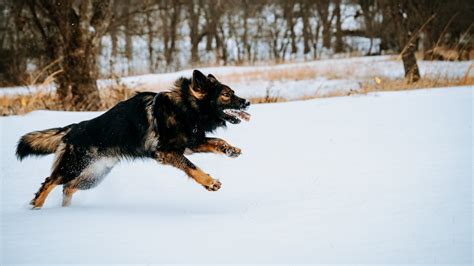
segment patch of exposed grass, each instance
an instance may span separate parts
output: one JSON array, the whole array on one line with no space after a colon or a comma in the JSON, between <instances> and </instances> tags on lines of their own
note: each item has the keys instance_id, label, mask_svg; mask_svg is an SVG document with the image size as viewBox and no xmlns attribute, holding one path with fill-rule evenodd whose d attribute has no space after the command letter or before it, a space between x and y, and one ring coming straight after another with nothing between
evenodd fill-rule
<instances>
[{"instance_id":1,"label":"patch of exposed grass","mask_svg":"<svg viewBox=\"0 0 474 266\"><path fill-rule=\"evenodd\" d=\"M34 110L57 110L68 111L72 110L77 111L88 111L87 107L78 110L76 107L72 106L69 102L62 99L54 92L49 93L43 92L37 92L23 95L8 95L0 96L0 115L4 116L11 115L25 114ZM100 90L101 104L99 110L107 110L109 109L119 102L129 98L138 91L132 90L121 84L105 88Z\"/></svg>"},{"instance_id":2,"label":"patch of exposed grass","mask_svg":"<svg viewBox=\"0 0 474 266\"><path fill-rule=\"evenodd\" d=\"M265 80L269 81L286 80L303 80L314 79L318 77L323 77L329 79L345 79L352 76L354 71L354 67L348 65L347 67L342 67L335 69L328 67L306 67L302 66L283 68L258 68L253 71L240 72L229 74L222 74L218 78L227 82L241 82L247 80Z\"/></svg>"},{"instance_id":3,"label":"patch of exposed grass","mask_svg":"<svg viewBox=\"0 0 474 266\"><path fill-rule=\"evenodd\" d=\"M422 79L415 83L409 84L403 79L392 79L384 77L375 77L370 80L360 82L360 88L348 91L345 89L326 91L323 93L318 92L314 94L301 97L294 100L305 100L319 98L323 98L356 95L364 95L372 92L387 91L415 90L417 89L474 85L474 78L471 73L474 64L471 65L462 78L451 78L440 75L436 77L430 76ZM302 66L285 68L257 69L255 71L238 73L226 74L219 78L227 82L249 80L267 80L271 81L280 80L300 80L313 79L320 76L330 79L345 79L353 77L354 65L349 64L335 69L330 67L320 68L322 67L312 68ZM77 110L66 100L60 99L56 93L37 92L24 95L8 95L0 96L0 116L11 115L24 114L34 110L63 110L88 111L86 107L81 110ZM114 85L100 90L101 104L100 110L107 110L119 102L129 98L138 90L136 89L131 89L118 82ZM269 89L264 97L255 97L249 100L254 104L284 102L289 100L274 94L273 96ZM46 86L54 79L50 78L45 80L41 86ZM147 88L140 87L139 91ZM156 83L154 87L156 89Z\"/></svg>"},{"instance_id":4,"label":"patch of exposed grass","mask_svg":"<svg viewBox=\"0 0 474 266\"><path fill-rule=\"evenodd\" d=\"M333 90L323 93L318 93L301 97L292 101L345 96L358 95L363 95L374 92L389 91L397 91L444 87L454 87L459 86L474 85L474 78L466 74L463 78L450 79L446 78L424 78L415 83L407 84L405 80L401 79L385 79L375 78L372 80L361 83L361 88L356 90ZM63 110L88 111L87 109L81 110L76 109L66 101L61 100L56 93L50 93L38 92L24 95L10 95L0 96L0 115L4 116L11 115L24 114L36 110ZM105 88L100 90L101 104L100 110L108 110L119 102L128 99L138 91L127 88L125 85L120 84ZM252 104L285 102L290 100L268 93L263 97L255 97L250 99Z\"/></svg>"},{"instance_id":5,"label":"patch of exposed grass","mask_svg":"<svg viewBox=\"0 0 474 266\"><path fill-rule=\"evenodd\" d=\"M386 91L391 91L412 90L429 88L450 87L463 86L470 85L474 85L474 78L472 77L466 76L462 78L427 78L421 79L417 82L409 84L403 79L393 79L395 80L374 78L372 81L362 82L361 90L354 92L360 94L366 94L371 92Z\"/></svg>"}]
</instances>

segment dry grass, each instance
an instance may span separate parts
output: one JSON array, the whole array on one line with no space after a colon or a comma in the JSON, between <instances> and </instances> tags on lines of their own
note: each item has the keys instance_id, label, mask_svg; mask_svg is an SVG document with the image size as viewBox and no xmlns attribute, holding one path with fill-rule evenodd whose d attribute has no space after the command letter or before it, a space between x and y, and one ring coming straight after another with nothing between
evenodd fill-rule
<instances>
[{"instance_id":1,"label":"dry grass","mask_svg":"<svg viewBox=\"0 0 474 266\"><path fill-rule=\"evenodd\" d=\"M404 79L389 80L385 80L376 78L372 81L364 82L360 90L355 93L362 94L366 94L371 92L384 91L391 91L412 90L429 88L452 87L459 86L474 85L474 77L465 77L463 78L444 78L446 79L430 78L420 79L417 83L408 84Z\"/></svg>"},{"instance_id":2,"label":"dry grass","mask_svg":"<svg viewBox=\"0 0 474 266\"><path fill-rule=\"evenodd\" d=\"M78 110L69 103L60 99L56 93L36 92L38 93L34 93L23 95L10 95L0 96L0 115L4 116L11 115L25 114L34 110L61 110L89 111L87 110ZM123 85L116 85L111 87L102 89L100 91L101 103L100 110L107 110L119 102L129 98L136 93L136 90L132 90Z\"/></svg>"},{"instance_id":3,"label":"dry grass","mask_svg":"<svg viewBox=\"0 0 474 266\"><path fill-rule=\"evenodd\" d=\"M349 64L346 66L335 69L330 67L299 67L277 68L264 68L260 69L258 68L252 71L240 72L229 74L221 74L218 78L227 82L241 82L247 80L268 80L272 81L281 80L302 80L313 79L319 77L323 77L329 79L342 79L353 76L354 70L354 64Z\"/></svg>"},{"instance_id":4,"label":"dry grass","mask_svg":"<svg viewBox=\"0 0 474 266\"><path fill-rule=\"evenodd\" d=\"M412 84L407 84L404 79L391 79L383 77L377 77L360 83L360 88L356 90L352 90L348 91L344 89L327 91L323 93L317 93L296 99L297 100L306 100L318 98L323 98L356 95L363 95L373 92L411 90L427 88L448 87L470 85L474 85L474 79L471 74L474 64L471 64L462 78L450 78L442 76L423 78L417 82ZM219 77L227 82L240 82L246 80L265 80L269 81L282 80L304 80L313 79L316 77L324 77L330 79L349 79L353 77L356 66L352 64L347 64L336 68L326 65L319 67L306 67L302 66L283 68L263 68L248 72L225 74ZM0 96L0 115L4 116L9 115L24 114L34 110L63 110L87 111L87 108L79 110L71 105L67 100L60 99L56 93L37 92L24 95L8 95ZM149 90L150 88L142 87L131 89L122 84L117 81L115 85L100 90L101 103L100 110L107 110L119 102L129 98L137 91L142 90ZM284 102L289 100L272 94L269 87L265 96L249 99L254 104ZM55 72L51 77L47 77L39 87L46 87L54 80ZM153 90L161 87L154 83ZM162 84L165 89L170 84Z\"/></svg>"},{"instance_id":5,"label":"dry grass","mask_svg":"<svg viewBox=\"0 0 474 266\"><path fill-rule=\"evenodd\" d=\"M357 90L332 90L323 94L319 93L304 96L294 100L307 100L321 98L337 97L355 95L363 95L374 92L412 90L428 88L447 87L474 85L474 78L466 74L463 78L454 79L442 78L426 78L412 84L407 84L405 80L401 79L388 79L374 78L374 80L361 83L361 88ZM47 93L40 92L23 95L8 95L0 97L0 115L4 116L11 115L25 114L34 110L65 110L88 111L86 110L78 110L69 104L62 101L56 93ZM111 87L100 90L101 104L100 110L107 110L119 102L129 98L138 91L130 89L123 85L118 84ZM268 91L264 97L257 97L249 99L253 104L270 103L285 102L289 100L275 95L273 95Z\"/></svg>"}]
</instances>

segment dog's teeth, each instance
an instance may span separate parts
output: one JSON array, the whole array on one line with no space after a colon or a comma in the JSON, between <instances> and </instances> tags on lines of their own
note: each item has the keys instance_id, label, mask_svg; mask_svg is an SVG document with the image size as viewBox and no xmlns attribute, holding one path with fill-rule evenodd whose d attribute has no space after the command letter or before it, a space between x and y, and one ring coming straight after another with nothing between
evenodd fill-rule
<instances>
[{"instance_id":1,"label":"dog's teeth","mask_svg":"<svg viewBox=\"0 0 474 266\"><path fill-rule=\"evenodd\" d=\"M223 111L225 112L224 113L231 116L235 118L239 118L246 121L249 121L251 116L250 114L244 111L240 110L231 109L227 109Z\"/></svg>"}]
</instances>

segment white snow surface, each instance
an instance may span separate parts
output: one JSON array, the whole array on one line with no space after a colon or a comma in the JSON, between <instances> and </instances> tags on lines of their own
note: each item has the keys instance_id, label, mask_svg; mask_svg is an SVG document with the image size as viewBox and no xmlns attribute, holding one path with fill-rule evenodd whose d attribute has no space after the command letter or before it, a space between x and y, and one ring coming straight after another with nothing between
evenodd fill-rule
<instances>
[{"instance_id":1,"label":"white snow surface","mask_svg":"<svg viewBox=\"0 0 474 266\"><path fill-rule=\"evenodd\" d=\"M293 100L308 96L318 95L323 96L333 91L344 91L357 90L361 88L361 83L373 81L375 77L386 79L401 79L405 76L402 61L397 59L393 56L371 56L365 57L341 58L271 65L211 67L199 68L205 74L212 73L222 82L234 89L239 95L250 98L270 96ZM423 78L431 78L435 80L454 79L474 75L472 68L473 61L448 62L444 61L427 61L419 60L418 64ZM180 77L191 77L193 69L188 69L171 73L152 74L124 77L118 81L133 89L153 91L161 91L170 89L174 81ZM37 86L0 88L0 95L25 94L40 91L50 92L55 90L54 83L47 86ZM310 76L290 78L284 77L269 80L265 75L273 71L282 71L290 74L308 71L312 71L315 76ZM98 86L101 88L116 84L115 81L105 79L98 81Z\"/></svg>"},{"instance_id":2,"label":"white snow surface","mask_svg":"<svg viewBox=\"0 0 474 266\"><path fill-rule=\"evenodd\" d=\"M472 144L473 86L465 87L370 94L366 96L355 96L252 106L250 112L253 116L250 122L220 130L214 134L243 149L243 153L237 160L210 154L188 156L192 161L224 184L218 192L208 192L176 169L148 160L119 163L97 188L76 193L71 207L61 208L61 188L52 191L42 210L30 210L28 203L49 171L53 157L29 158L20 163L14 156L15 146L20 136L30 131L65 125L94 117L101 113L83 113L36 111L26 116L1 117L1 265L20 263L263 263L427 263L472 264L472 190Z\"/></svg>"}]
</instances>

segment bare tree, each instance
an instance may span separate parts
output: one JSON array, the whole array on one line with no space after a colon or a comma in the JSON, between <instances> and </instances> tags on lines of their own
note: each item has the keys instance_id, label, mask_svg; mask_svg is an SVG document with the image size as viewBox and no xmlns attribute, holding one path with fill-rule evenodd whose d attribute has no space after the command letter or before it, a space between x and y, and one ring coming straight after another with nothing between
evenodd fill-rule
<instances>
[{"instance_id":1,"label":"bare tree","mask_svg":"<svg viewBox=\"0 0 474 266\"><path fill-rule=\"evenodd\" d=\"M339 53L343 52L343 48L342 29L341 10L341 0L334 0L334 6L335 4L334 12L336 19L336 35L335 33L336 39L334 49L335 53Z\"/></svg>"},{"instance_id":2,"label":"bare tree","mask_svg":"<svg viewBox=\"0 0 474 266\"><path fill-rule=\"evenodd\" d=\"M153 10L151 7L154 5L148 0L146 0L144 5L145 13L146 31L147 38L148 60L148 64L149 72L152 73L155 71L154 54L154 49L153 45L155 32L154 31Z\"/></svg>"},{"instance_id":3,"label":"bare tree","mask_svg":"<svg viewBox=\"0 0 474 266\"><path fill-rule=\"evenodd\" d=\"M18 2L0 3L0 12L3 14L11 14L7 16L0 15L0 79L0 83L4 83L3 86L10 83L17 84L24 84L27 79L27 53L32 50L22 45L24 43L32 43L33 39L29 34L25 34L26 22L21 15L25 7L24 1L16 1Z\"/></svg>"},{"instance_id":4,"label":"bare tree","mask_svg":"<svg viewBox=\"0 0 474 266\"><path fill-rule=\"evenodd\" d=\"M99 44L106 31L111 18L111 12L112 0L99 1L85 0L79 2L71 1L27 0L34 24L47 48L48 56L51 61L60 59L60 65L62 72L58 77L58 93L64 99L70 99L74 108L98 109L100 105L100 99L96 82L98 76L97 59Z\"/></svg>"},{"instance_id":5,"label":"bare tree","mask_svg":"<svg viewBox=\"0 0 474 266\"><path fill-rule=\"evenodd\" d=\"M177 32L180 21L181 13L181 3L178 1L168 0L162 2L160 8L160 17L162 26L163 38L164 56L167 66L171 65L173 61L173 55L176 49Z\"/></svg>"},{"instance_id":6,"label":"bare tree","mask_svg":"<svg viewBox=\"0 0 474 266\"><path fill-rule=\"evenodd\" d=\"M283 16L286 20L286 25L287 29L289 32L291 43L291 53L297 53L297 47L296 42L297 44L295 29L296 20L294 12L294 10L296 2L295 0L283 0L281 4L282 6L283 12Z\"/></svg>"},{"instance_id":7,"label":"bare tree","mask_svg":"<svg viewBox=\"0 0 474 266\"><path fill-rule=\"evenodd\" d=\"M312 2L311 0L299 0L300 8L300 17L302 18L303 30L302 28L303 40L304 54L308 54L311 50L311 44L313 37L312 38L312 33L310 21L311 11L310 13Z\"/></svg>"},{"instance_id":8,"label":"bare tree","mask_svg":"<svg viewBox=\"0 0 474 266\"><path fill-rule=\"evenodd\" d=\"M375 0L358 0L359 4L362 12L361 12L364 19L365 31L366 35L368 35L370 42L369 48L367 53L368 55L372 54L373 42L375 35L375 29L374 25L375 21L374 22L377 11L376 2Z\"/></svg>"},{"instance_id":9,"label":"bare tree","mask_svg":"<svg viewBox=\"0 0 474 266\"><path fill-rule=\"evenodd\" d=\"M329 0L316 0L315 2L317 9L319 19L321 24L323 28L322 32L323 42L323 47L327 48L331 48L331 36L332 22L334 18L335 13L330 10L331 4L330 6L331 1Z\"/></svg>"},{"instance_id":10,"label":"bare tree","mask_svg":"<svg viewBox=\"0 0 474 266\"><path fill-rule=\"evenodd\" d=\"M398 2L387 1L386 3L392 17L398 36L400 51L404 67L405 73L405 79L410 83L416 82L420 79L420 75L418 66L415 55L416 47L416 36L414 36L416 29L413 25L409 19L414 15L413 12L409 12L408 1ZM420 27L421 25L417 26Z\"/></svg>"},{"instance_id":11,"label":"bare tree","mask_svg":"<svg viewBox=\"0 0 474 266\"><path fill-rule=\"evenodd\" d=\"M190 31L189 34L191 42L191 64L196 65L200 61L199 59L198 46L201 41L206 34L206 33L201 31L200 27L201 5L200 1L194 0L188 0L187 5L188 23Z\"/></svg>"}]
</instances>

